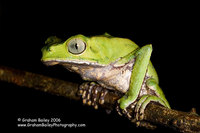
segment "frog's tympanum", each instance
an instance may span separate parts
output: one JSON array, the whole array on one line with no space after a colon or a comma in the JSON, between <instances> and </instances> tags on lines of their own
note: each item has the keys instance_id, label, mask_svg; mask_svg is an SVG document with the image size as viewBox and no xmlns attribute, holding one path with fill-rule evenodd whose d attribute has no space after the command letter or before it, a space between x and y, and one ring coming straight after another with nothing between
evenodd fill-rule
<instances>
[{"instance_id":1,"label":"frog's tympanum","mask_svg":"<svg viewBox=\"0 0 200 133\"><path fill-rule=\"evenodd\" d=\"M150 58L152 51L152 45L150 44L146 45L141 48L132 41L128 39L124 38L114 37L106 33L104 35L100 35L96 36L88 37L79 34L71 37L65 41L62 41L58 38L54 36L47 39L45 43L48 44L42 50L43 55L41 60L48 65L54 65L59 64L63 66L69 70L80 74L83 79L87 81L93 81L91 82L87 82L80 86L80 93L83 99L83 103L90 105L92 105L96 108L99 106L96 104L103 104L105 95L109 90L116 91L120 92L124 94L118 101L120 109L125 112L127 107L131 107L135 112L135 116L137 120L142 120L144 116L144 111L149 102L155 102L160 104L166 107L171 108L167 101L161 89L158 84L158 77L156 72L150 60ZM97 98L97 93L102 92L98 100ZM127 115L131 118L133 116Z\"/></svg>"}]
</instances>

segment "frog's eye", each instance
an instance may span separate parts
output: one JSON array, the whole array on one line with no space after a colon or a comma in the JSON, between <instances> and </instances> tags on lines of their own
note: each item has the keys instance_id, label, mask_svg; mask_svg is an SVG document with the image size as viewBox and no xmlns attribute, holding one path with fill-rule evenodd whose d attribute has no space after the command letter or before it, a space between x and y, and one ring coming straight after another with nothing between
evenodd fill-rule
<instances>
[{"instance_id":1,"label":"frog's eye","mask_svg":"<svg viewBox=\"0 0 200 133\"><path fill-rule=\"evenodd\" d=\"M70 40L67 46L68 47L68 51L73 54L81 54L84 50L85 52L86 46L85 41L84 43L81 39L77 38L75 39Z\"/></svg>"}]
</instances>

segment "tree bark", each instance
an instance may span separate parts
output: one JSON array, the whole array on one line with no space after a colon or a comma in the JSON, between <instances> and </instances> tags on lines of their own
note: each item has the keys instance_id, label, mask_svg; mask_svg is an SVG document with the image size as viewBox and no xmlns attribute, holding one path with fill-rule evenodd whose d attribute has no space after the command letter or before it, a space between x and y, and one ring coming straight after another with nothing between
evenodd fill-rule
<instances>
[{"instance_id":1,"label":"tree bark","mask_svg":"<svg viewBox=\"0 0 200 133\"><path fill-rule=\"evenodd\" d=\"M19 70L11 68L0 66L0 80L3 81L16 84L16 85L25 87L30 88L34 88L37 90L43 91L55 95L62 96L75 100L81 100L80 96L77 95L78 88L78 84L45 76L29 72ZM152 124L161 125L174 129L181 132L198 133L200 133L200 118L198 114L197 116L195 109L192 109L191 112L184 112L166 108L157 104L151 103L150 103L145 110L144 115L144 121L149 122ZM101 106L104 108L111 109L115 109L116 105L116 101L121 97L119 94L111 92L110 92L106 94L105 99L105 103ZM132 110L128 110L130 114L133 114ZM136 123L136 121L132 120L133 123Z\"/></svg>"}]
</instances>

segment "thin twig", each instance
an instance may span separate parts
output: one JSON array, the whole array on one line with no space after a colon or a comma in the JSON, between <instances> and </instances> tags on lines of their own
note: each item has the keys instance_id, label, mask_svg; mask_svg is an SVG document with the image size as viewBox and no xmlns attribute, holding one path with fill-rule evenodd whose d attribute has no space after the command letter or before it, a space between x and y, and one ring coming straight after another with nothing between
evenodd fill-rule
<instances>
[{"instance_id":1,"label":"thin twig","mask_svg":"<svg viewBox=\"0 0 200 133\"><path fill-rule=\"evenodd\" d=\"M16 85L25 87L30 88L34 88L38 90L50 93L55 95L62 96L75 100L80 100L80 96L77 95L78 88L78 84L49 77L24 71L18 70L11 68L0 66L0 80L3 81L16 84ZM153 103L150 103L145 110L144 116L144 120L153 124L157 124L172 128L177 130L178 131L183 132L196 133L200 133L200 118L196 113L195 108L194 110L193 108L191 112L183 112L170 109L161 106ZM121 97L119 95L115 93L109 92L105 97L105 102L102 106L106 108L114 109L116 105L116 101ZM132 110L128 110L132 115ZM131 121L135 123L134 119Z\"/></svg>"}]
</instances>

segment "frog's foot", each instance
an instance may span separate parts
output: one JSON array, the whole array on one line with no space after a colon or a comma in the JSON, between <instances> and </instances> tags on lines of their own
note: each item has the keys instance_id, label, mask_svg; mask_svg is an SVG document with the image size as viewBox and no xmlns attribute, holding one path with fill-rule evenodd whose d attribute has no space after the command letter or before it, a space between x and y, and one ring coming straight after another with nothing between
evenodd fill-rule
<instances>
[{"instance_id":1,"label":"frog's foot","mask_svg":"<svg viewBox=\"0 0 200 133\"><path fill-rule=\"evenodd\" d=\"M136 102L134 102L127 107L128 108L122 109L120 107L119 101L116 107L116 110L120 116L124 116L128 118L130 120L134 119L133 118L130 112L129 111L129 110L133 110L135 108Z\"/></svg>"},{"instance_id":2,"label":"frog's foot","mask_svg":"<svg viewBox=\"0 0 200 133\"><path fill-rule=\"evenodd\" d=\"M78 94L82 96L83 102L83 104L88 104L86 105L92 106L96 109L98 109L98 104L104 104L104 98L108 91L100 86L100 85L94 82L86 82L80 85Z\"/></svg>"},{"instance_id":3,"label":"frog's foot","mask_svg":"<svg viewBox=\"0 0 200 133\"><path fill-rule=\"evenodd\" d=\"M150 123L146 121L142 120L144 117L144 112L145 107L147 106L145 105L143 106L144 108L144 109L143 109L139 108L142 107L138 105L143 105L142 103L143 103L146 98L146 94L143 99L143 97L138 101L136 101L132 103L127 107L125 109L121 109L120 106L120 101L118 101L118 105L117 105L116 109L119 115L127 117L130 121L131 119L131 122L135 123L137 127L144 127L148 129L155 129L156 127L157 126L153 125ZM137 110L138 110L138 112L134 111ZM141 114L142 116L139 115ZM157 96L156 98L158 98ZM147 102L146 104L148 104ZM138 119L139 117L140 119Z\"/></svg>"},{"instance_id":4,"label":"frog's foot","mask_svg":"<svg viewBox=\"0 0 200 133\"><path fill-rule=\"evenodd\" d=\"M142 121L144 117L144 111L147 105L151 102L155 102L160 104L164 106L167 106L164 102L163 100L156 96L150 95L144 95L144 97L143 95L137 103L135 109L135 116L137 121Z\"/></svg>"}]
</instances>

